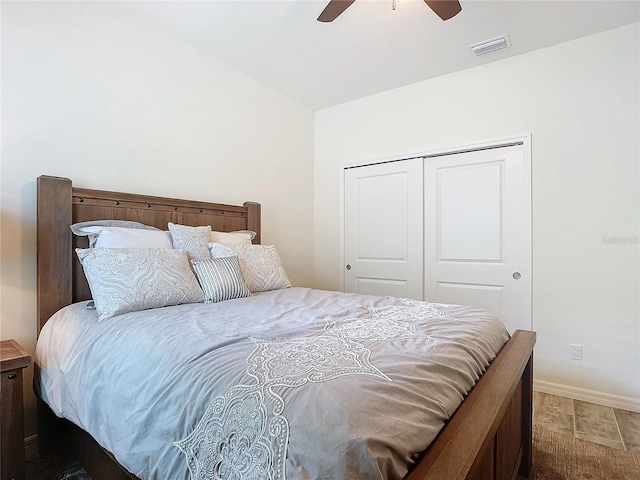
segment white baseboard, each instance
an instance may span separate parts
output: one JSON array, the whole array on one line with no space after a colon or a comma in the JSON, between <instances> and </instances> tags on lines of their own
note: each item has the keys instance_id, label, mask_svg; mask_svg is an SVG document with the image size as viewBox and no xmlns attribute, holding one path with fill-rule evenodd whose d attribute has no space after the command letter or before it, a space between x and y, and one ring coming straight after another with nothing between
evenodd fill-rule
<instances>
[{"instance_id":1,"label":"white baseboard","mask_svg":"<svg viewBox=\"0 0 640 480\"><path fill-rule=\"evenodd\" d=\"M620 409L636 412L640 412L640 399L610 394L551 382L545 381L534 380L534 391L556 395L607 406Z\"/></svg>"}]
</instances>

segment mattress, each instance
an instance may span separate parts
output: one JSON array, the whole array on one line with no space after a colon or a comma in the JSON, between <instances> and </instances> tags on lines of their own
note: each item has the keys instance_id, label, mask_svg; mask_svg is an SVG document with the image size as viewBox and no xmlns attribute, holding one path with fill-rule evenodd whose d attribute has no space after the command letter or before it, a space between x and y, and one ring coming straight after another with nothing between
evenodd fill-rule
<instances>
[{"instance_id":1,"label":"mattress","mask_svg":"<svg viewBox=\"0 0 640 480\"><path fill-rule=\"evenodd\" d=\"M124 314L98 322L98 314L81 301L57 312L42 328L35 353L41 376L36 380L40 396L58 416L66 418L88 432L128 470L142 479L401 479L430 444L510 336L502 323L487 312L476 308L300 288L288 288L212 304L188 304Z\"/></svg>"}]
</instances>

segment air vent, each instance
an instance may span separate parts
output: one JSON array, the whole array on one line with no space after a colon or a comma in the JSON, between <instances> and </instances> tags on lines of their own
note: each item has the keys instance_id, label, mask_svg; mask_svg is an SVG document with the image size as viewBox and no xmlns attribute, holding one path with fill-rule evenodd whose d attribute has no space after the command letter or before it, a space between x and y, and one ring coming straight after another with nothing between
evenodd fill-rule
<instances>
[{"instance_id":1,"label":"air vent","mask_svg":"<svg viewBox=\"0 0 640 480\"><path fill-rule=\"evenodd\" d=\"M474 55L478 57L487 54L506 48L510 46L510 42L508 34L506 34L481 42L469 46Z\"/></svg>"}]
</instances>

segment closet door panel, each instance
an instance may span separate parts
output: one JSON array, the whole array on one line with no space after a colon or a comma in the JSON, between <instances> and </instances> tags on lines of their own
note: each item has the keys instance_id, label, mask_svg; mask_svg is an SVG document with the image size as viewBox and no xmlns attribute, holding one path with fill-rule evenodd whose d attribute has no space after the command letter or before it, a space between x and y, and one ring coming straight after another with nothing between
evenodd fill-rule
<instances>
[{"instance_id":1,"label":"closet door panel","mask_svg":"<svg viewBox=\"0 0 640 480\"><path fill-rule=\"evenodd\" d=\"M504 192L502 186L504 165L500 162L463 167L457 166L439 168L437 172L438 176L437 182L439 207L437 225L439 232L438 245L439 249L438 256L440 261L467 261L498 262L502 260L502 229L501 200Z\"/></svg>"},{"instance_id":2,"label":"closet door panel","mask_svg":"<svg viewBox=\"0 0 640 480\"><path fill-rule=\"evenodd\" d=\"M504 147L446 155L426 159L424 171L425 179L425 300L474 306L488 310L502 319L509 331L531 328L531 248L530 167L526 161L522 144Z\"/></svg>"},{"instance_id":3,"label":"closet door panel","mask_svg":"<svg viewBox=\"0 0 640 480\"><path fill-rule=\"evenodd\" d=\"M344 279L345 291L373 295L388 295L421 299L423 294L423 201L422 197L423 165L422 157L405 160L345 169L345 262Z\"/></svg>"}]
</instances>

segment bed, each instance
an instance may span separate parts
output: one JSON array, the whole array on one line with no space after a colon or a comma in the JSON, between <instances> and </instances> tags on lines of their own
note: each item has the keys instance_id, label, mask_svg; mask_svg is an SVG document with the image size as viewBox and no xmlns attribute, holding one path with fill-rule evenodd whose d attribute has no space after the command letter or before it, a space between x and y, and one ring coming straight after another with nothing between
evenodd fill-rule
<instances>
[{"instance_id":1,"label":"bed","mask_svg":"<svg viewBox=\"0 0 640 480\"><path fill-rule=\"evenodd\" d=\"M238 393L262 407L252 411L268 412L271 447L261 449L272 456L273 471L250 470L255 478L280 478L287 467L292 478L316 478L326 475L312 469L295 473L296 458L317 457L325 464L356 464L352 478L386 478L385 471L374 477L371 472L381 469L349 450L351 460L345 461L324 442L323 421L308 419L315 429L302 436L299 429L306 414L303 407L294 408L288 398L305 393L304 406L331 386L335 389L328 398L347 403L349 397L337 397L347 384L358 384L364 378L379 382L373 390L368 383L358 387L372 398L387 388L404 387L401 371L383 363L372 344L383 344L400 354L390 339L385 325L396 320L398 311L411 318L429 309L423 328L438 328L471 314L465 308L381 297L362 298L365 305L354 312L349 295L290 287L214 304L234 315L244 309L268 313L285 326L308 314L299 305L315 304L324 306L314 334L303 333L284 342L274 334L272 323L247 335L248 329L238 332L246 341L227 340L226 344L239 344L238 352L214 359L217 364L236 354L244 370L233 375L244 380L225 386L205 411L229 411ZM72 310L84 310L92 295L74 249L87 247L87 239L70 234L69 225L92 220L133 221L166 230L168 222L188 226L210 225L216 232L250 231L256 232L253 244L260 245L260 204L249 202L238 206L76 188L68 178L42 176L38 178L38 333L53 316L47 330L65 322L73 327L60 330L62 337L48 343L63 343L67 331L91 335L91 329L83 330L87 321L57 320ZM512 479L529 474L532 458L532 389L534 332L516 331L499 350L479 380L474 379L462 402L441 412L445 426L435 432L424 432L429 441L424 450L410 455L405 479ZM71 414L73 421L60 418L51 409L60 410L60 401L43 393L40 383L51 363L44 357L36 367L40 448L45 451L56 447L75 456L95 480L139 479L121 464L135 465L121 454L120 442L110 443L76 426L83 423ZM348 360L356 363L322 375L336 381L309 376L289 381L283 394L283 381L274 383L273 369L266 368L265 358L283 345L315 349L323 341L322 347L338 353L348 350ZM196 459L201 443L192 441L212 434L198 427L216 423L200 411L195 419L188 420L174 443L175 454L168 450L164 457L174 456L174 464L186 461L193 478L209 478ZM429 399L417 402L413 396L413 407L395 420L377 428L384 439L376 444L377 449L392 437L402 443L413 443L400 432L389 433L416 410L437 409L451 400L430 403ZM353 326L364 320L384 326L374 339L356 336ZM441 333L420 334L409 324L403 325L410 330L399 337L405 344L427 341ZM183 304L170 308L197 319L191 324L203 325L199 317L208 305L199 304L193 308ZM185 354L190 362L209 356L206 346L190 345ZM122 328L115 322L95 323L114 339L123 339ZM186 324L164 336L177 340L190 327ZM131 433L136 445L149 439L140 436L144 427ZM193 367L177 377L204 376ZM304 436L310 447L298 449L295 438ZM225 329L212 332L224 344ZM389 468L391 478L397 478L399 469ZM162 336L148 338L150 342L163 342ZM142 477L164 478L156 472ZM365 412L371 411L366 400L362 405ZM85 356L101 349L85 349ZM348 418L338 416L338 426ZM182 410L191 410L191 399ZM290 421L283 414L285 402ZM153 424L153 417L146 419L147 425ZM235 449L228 441L225 448ZM181 473L169 478L183 478ZM163 362L162 355L153 361Z\"/></svg>"}]
</instances>

